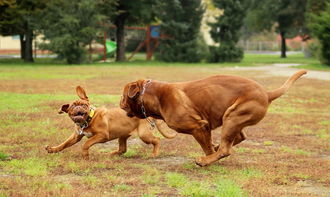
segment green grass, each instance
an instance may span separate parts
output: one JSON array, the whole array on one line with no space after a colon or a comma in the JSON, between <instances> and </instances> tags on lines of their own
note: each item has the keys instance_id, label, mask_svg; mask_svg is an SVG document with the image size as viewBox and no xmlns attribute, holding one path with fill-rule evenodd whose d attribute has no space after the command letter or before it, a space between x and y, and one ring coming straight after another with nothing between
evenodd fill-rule
<instances>
[{"instance_id":1,"label":"green grass","mask_svg":"<svg viewBox=\"0 0 330 197\"><path fill-rule=\"evenodd\" d=\"M83 183L91 187L97 187L101 182L98 177L91 175L86 175L88 176L84 176L83 179Z\"/></svg>"},{"instance_id":2,"label":"green grass","mask_svg":"<svg viewBox=\"0 0 330 197\"><path fill-rule=\"evenodd\" d=\"M269 113L282 114L300 114L307 113L305 109L299 108L295 106L290 106L289 104L287 105L280 105L272 104L274 105L270 105L269 109L268 107L268 111Z\"/></svg>"},{"instance_id":3,"label":"green grass","mask_svg":"<svg viewBox=\"0 0 330 197\"><path fill-rule=\"evenodd\" d=\"M119 185L115 185L114 188L115 191L117 192L121 191L120 192L130 191L134 188L132 186L125 184L117 184Z\"/></svg>"},{"instance_id":4,"label":"green grass","mask_svg":"<svg viewBox=\"0 0 330 197\"><path fill-rule=\"evenodd\" d=\"M205 182L201 182L194 181L190 182L188 183L190 184L186 184L181 188L180 189L180 193L182 196L197 197L208 197L215 196L215 191L210 189L210 185Z\"/></svg>"},{"instance_id":5,"label":"green grass","mask_svg":"<svg viewBox=\"0 0 330 197\"><path fill-rule=\"evenodd\" d=\"M76 68L78 67L83 69L84 66L88 67L92 65L95 66L108 66L106 65L115 66L193 66L220 65L225 67L236 66L251 66L270 65L276 63L288 63L305 64L299 67L304 68L318 70L330 70L330 67L320 64L316 58L305 58L303 54L291 54L286 58L280 58L280 55L254 54L245 54L242 62L228 63L207 63L203 62L199 63L175 63L161 62L154 60L153 61L137 60L129 62L96 63L84 64L78 65L72 65L68 66L65 62L47 58L41 59L36 59L35 63L25 63L19 59L0 59L0 65L20 66L24 66L28 69L35 69L41 66L61 66L61 68L69 67L72 68ZM2 74L2 79L13 79L19 77L23 79L31 78L42 79L55 79L60 78L81 79L81 77L88 79L96 76L92 74L87 74L81 75L76 73L54 72L53 73L51 69L42 75L31 71L25 72L19 72L17 75L9 71Z\"/></svg>"},{"instance_id":6,"label":"green grass","mask_svg":"<svg viewBox=\"0 0 330 197\"><path fill-rule=\"evenodd\" d=\"M300 173L295 173L297 174L293 174L292 176L300 179L304 179L305 180L310 178L311 176L306 174Z\"/></svg>"},{"instance_id":7,"label":"green grass","mask_svg":"<svg viewBox=\"0 0 330 197\"><path fill-rule=\"evenodd\" d=\"M6 72L2 72L0 76L1 81L2 80L22 80L33 79L40 80L59 79L90 79L96 77L96 75L89 74L85 75L82 75L78 73L74 74L75 73L63 73L59 72L57 73L48 69L41 72L35 72L35 68L31 67L30 69L25 68L24 70L20 71L14 70L10 70Z\"/></svg>"},{"instance_id":8,"label":"green grass","mask_svg":"<svg viewBox=\"0 0 330 197\"><path fill-rule=\"evenodd\" d=\"M298 155L307 155L305 156L312 154L311 152L305 150L299 149L293 149L289 147L285 146L281 146L280 149L282 151L288 153L290 153Z\"/></svg>"},{"instance_id":9,"label":"green grass","mask_svg":"<svg viewBox=\"0 0 330 197\"><path fill-rule=\"evenodd\" d=\"M0 152L0 161L3 161L8 159L9 157L10 156L2 152Z\"/></svg>"},{"instance_id":10,"label":"green grass","mask_svg":"<svg viewBox=\"0 0 330 197\"><path fill-rule=\"evenodd\" d=\"M184 186L187 181L187 177L183 174L174 172L170 172L165 174L167 184L172 187L178 188Z\"/></svg>"},{"instance_id":11,"label":"green grass","mask_svg":"<svg viewBox=\"0 0 330 197\"><path fill-rule=\"evenodd\" d=\"M130 158L137 156L138 154L137 150L133 149L133 147L129 149L128 148L127 153L126 151L123 155L123 157Z\"/></svg>"},{"instance_id":12,"label":"green grass","mask_svg":"<svg viewBox=\"0 0 330 197\"><path fill-rule=\"evenodd\" d=\"M296 68L300 68L312 70L328 71L330 71L330 66L325 65L318 63L307 63L309 64L297 66Z\"/></svg>"},{"instance_id":13,"label":"green grass","mask_svg":"<svg viewBox=\"0 0 330 197\"><path fill-rule=\"evenodd\" d=\"M247 195L242 188L240 188L237 184L230 180L222 179L221 179L216 182L216 197L243 197L247 196Z\"/></svg>"},{"instance_id":14,"label":"green grass","mask_svg":"<svg viewBox=\"0 0 330 197\"><path fill-rule=\"evenodd\" d=\"M328 140L329 138L330 140L330 130L328 129L319 129L317 132L316 136L322 139Z\"/></svg>"},{"instance_id":15,"label":"green grass","mask_svg":"<svg viewBox=\"0 0 330 197\"><path fill-rule=\"evenodd\" d=\"M30 157L32 158L22 159L24 160L14 159L12 160L4 163L3 165L5 169L8 169L11 173L18 174L16 175L24 174L28 176L43 176L47 175L48 171L48 167L46 162L43 160L38 159L40 158L36 158Z\"/></svg>"},{"instance_id":16,"label":"green grass","mask_svg":"<svg viewBox=\"0 0 330 197\"><path fill-rule=\"evenodd\" d=\"M278 63L294 63L309 64L313 64L318 63L318 60L314 58L305 58L303 54L302 53L300 54L291 54L286 57L288 58L280 58L280 55L266 54L245 54L242 63L245 64L273 64Z\"/></svg>"},{"instance_id":17,"label":"green grass","mask_svg":"<svg viewBox=\"0 0 330 197\"><path fill-rule=\"evenodd\" d=\"M245 168L240 170L239 170L235 172L239 177L248 179L253 178L261 178L263 176L263 172L257 169L253 168Z\"/></svg>"},{"instance_id":18,"label":"green grass","mask_svg":"<svg viewBox=\"0 0 330 197\"><path fill-rule=\"evenodd\" d=\"M326 120L318 122L318 124L326 126L330 126L330 120Z\"/></svg>"},{"instance_id":19,"label":"green grass","mask_svg":"<svg viewBox=\"0 0 330 197\"><path fill-rule=\"evenodd\" d=\"M159 182L161 178L162 177L160 171L155 168L150 168L150 167L145 169L143 175L141 175L141 180L147 184L149 185L153 185Z\"/></svg>"},{"instance_id":20,"label":"green grass","mask_svg":"<svg viewBox=\"0 0 330 197\"><path fill-rule=\"evenodd\" d=\"M274 143L271 141L265 141L262 143L266 146L272 146Z\"/></svg>"},{"instance_id":21,"label":"green grass","mask_svg":"<svg viewBox=\"0 0 330 197\"><path fill-rule=\"evenodd\" d=\"M18 112L27 112L25 111L34 112L39 112L48 106L41 106L43 103L53 101L63 101L63 104L68 103L79 98L75 95L69 95L47 94L28 94L12 93L0 92L0 98L1 96L0 105L0 112L11 110L14 110ZM120 99L120 95L100 95L90 94L89 97L92 103L105 103L103 104L112 103L118 103ZM57 107L60 108L60 106Z\"/></svg>"}]
</instances>

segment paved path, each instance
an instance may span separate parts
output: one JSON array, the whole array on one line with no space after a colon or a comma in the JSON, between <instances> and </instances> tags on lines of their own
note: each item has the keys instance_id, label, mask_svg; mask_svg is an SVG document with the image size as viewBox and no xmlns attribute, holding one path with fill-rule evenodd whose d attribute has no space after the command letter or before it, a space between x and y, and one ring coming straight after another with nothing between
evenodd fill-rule
<instances>
[{"instance_id":1,"label":"paved path","mask_svg":"<svg viewBox=\"0 0 330 197\"><path fill-rule=\"evenodd\" d=\"M237 69L242 70L253 70L264 71L268 74L275 76L290 76L295 72L301 69L297 68L293 68L293 66L298 66L302 64L272 64L274 65L255 67L241 67L227 68L225 69L233 70ZM330 81L330 72L328 71L318 71L308 70L308 72L306 76L303 77L309 78L322 80L326 80Z\"/></svg>"}]
</instances>

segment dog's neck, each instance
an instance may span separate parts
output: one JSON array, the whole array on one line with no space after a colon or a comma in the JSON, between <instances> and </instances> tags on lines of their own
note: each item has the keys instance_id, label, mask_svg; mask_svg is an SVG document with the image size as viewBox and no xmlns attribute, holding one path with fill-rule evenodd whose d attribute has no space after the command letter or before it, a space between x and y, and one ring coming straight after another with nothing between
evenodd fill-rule
<instances>
[{"instance_id":1,"label":"dog's neck","mask_svg":"<svg viewBox=\"0 0 330 197\"><path fill-rule=\"evenodd\" d=\"M151 84L152 81L150 79L145 82L147 83L144 83L142 88L143 88L140 95L141 109L141 111L144 117L148 122L150 124L152 129L155 128L155 122L150 120L149 119L146 113L146 110L144 104L143 97L145 93L145 91L148 85Z\"/></svg>"},{"instance_id":2,"label":"dog's neck","mask_svg":"<svg viewBox=\"0 0 330 197\"><path fill-rule=\"evenodd\" d=\"M145 117L150 116L155 118L162 119L161 115L157 107L160 103L159 100L161 96L160 94L159 96L159 92L155 91L155 86L157 90L158 89L162 88L165 84L164 83L160 83L157 81L152 81L152 82L148 80L143 86L143 89L140 96L140 101L141 107L140 107L142 112ZM150 99L150 97L153 97L153 99ZM149 96L149 100L148 98Z\"/></svg>"}]
</instances>

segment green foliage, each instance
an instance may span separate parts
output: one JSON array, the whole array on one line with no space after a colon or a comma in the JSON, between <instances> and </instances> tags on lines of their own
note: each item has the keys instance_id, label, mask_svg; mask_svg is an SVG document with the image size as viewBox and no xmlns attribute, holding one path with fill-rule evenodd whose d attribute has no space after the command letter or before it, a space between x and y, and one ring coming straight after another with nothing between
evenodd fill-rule
<instances>
[{"instance_id":1,"label":"green foliage","mask_svg":"<svg viewBox=\"0 0 330 197\"><path fill-rule=\"evenodd\" d=\"M116 6L115 5L116 14L111 17L113 22L116 26L116 40L117 44L116 57L116 61L126 61L125 54L125 25L129 24L130 25L142 25L147 24L155 20L155 12L158 11L152 7L157 3L157 0L138 0L140 1L132 0L118 0Z\"/></svg>"},{"instance_id":2,"label":"green foliage","mask_svg":"<svg viewBox=\"0 0 330 197\"><path fill-rule=\"evenodd\" d=\"M251 6L251 10L250 10L247 18L251 17L251 23L255 24L254 28L258 31L267 30L271 30L276 23L276 32L285 32L286 38L290 38L303 33L304 28L305 16L304 18L305 13L307 0L297 0L293 1L287 0L263 0L265 1L252 0Z\"/></svg>"},{"instance_id":3,"label":"green foliage","mask_svg":"<svg viewBox=\"0 0 330 197\"><path fill-rule=\"evenodd\" d=\"M45 40L49 40L49 43L42 44L43 48L50 50L59 55L59 57L65 59L70 64L79 64L85 60L86 49L84 48L96 38L98 32L102 30L101 24L106 18L105 16L99 13L97 1L91 0L80 0L74 1L56 0L50 2L42 16L41 32L43 33Z\"/></svg>"},{"instance_id":4,"label":"green foliage","mask_svg":"<svg viewBox=\"0 0 330 197\"><path fill-rule=\"evenodd\" d=\"M242 48L237 47L233 44L226 45L225 42L218 47L212 46L211 45L209 49L210 53L208 57L208 62L240 62L242 59L244 55L244 52Z\"/></svg>"},{"instance_id":5,"label":"green foliage","mask_svg":"<svg viewBox=\"0 0 330 197\"><path fill-rule=\"evenodd\" d=\"M251 0L251 7L246 18L246 23L254 26L247 28L250 29L254 29L253 32L259 32L265 30L269 31L273 29L275 25L276 30L281 36L281 57L286 58L286 53L287 48L285 42L286 38L291 38L300 35L306 37L307 32L305 26L305 16L306 6L307 0L297 0L293 1L289 0L265 0L261 1L255 0Z\"/></svg>"},{"instance_id":6,"label":"green foliage","mask_svg":"<svg viewBox=\"0 0 330 197\"><path fill-rule=\"evenodd\" d=\"M199 35L199 31L201 23L202 16L204 12L204 9L201 3L201 0L170 0L159 3L157 10L162 10L158 12L158 18L162 21L161 26L161 32L167 36L168 38L161 40L161 43L159 47L159 52L155 55L158 60L169 62L199 62L204 56L205 51L203 45L204 45Z\"/></svg>"},{"instance_id":7,"label":"green foliage","mask_svg":"<svg viewBox=\"0 0 330 197\"><path fill-rule=\"evenodd\" d=\"M329 66L330 66L330 41L329 43L330 37L330 2L326 4L326 9L318 14L310 14L311 19L310 21L309 28L319 41L321 45L320 60L323 63Z\"/></svg>"},{"instance_id":8,"label":"green foliage","mask_svg":"<svg viewBox=\"0 0 330 197\"><path fill-rule=\"evenodd\" d=\"M219 48L214 46L210 47L210 54L208 58L208 62L240 62L243 57L243 50L236 46L240 36L240 30L243 25L243 20L246 14L246 5L245 7L246 0L214 0L214 3L217 8L224 10L224 14L218 17L216 22L210 24L211 28L210 32L212 37L214 41L220 43Z\"/></svg>"},{"instance_id":9,"label":"green foliage","mask_svg":"<svg viewBox=\"0 0 330 197\"><path fill-rule=\"evenodd\" d=\"M10 0L4 0L6 1L1 1L0 6L0 35L20 35L21 53L21 57L24 61L29 62L33 62L33 56L32 45L36 28L36 24L38 24L40 18L39 17L40 12L44 9L46 4L46 0L22 0L18 1Z\"/></svg>"}]
</instances>

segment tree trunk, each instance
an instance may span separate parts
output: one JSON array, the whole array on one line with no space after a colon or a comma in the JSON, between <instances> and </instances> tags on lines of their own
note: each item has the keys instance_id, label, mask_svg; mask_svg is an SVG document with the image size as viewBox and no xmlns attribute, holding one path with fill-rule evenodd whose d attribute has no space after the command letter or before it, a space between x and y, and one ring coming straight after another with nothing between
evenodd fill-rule
<instances>
[{"instance_id":1,"label":"tree trunk","mask_svg":"<svg viewBox=\"0 0 330 197\"><path fill-rule=\"evenodd\" d=\"M281 40L281 58L286 58L287 57L286 54L286 43L285 32L280 32Z\"/></svg>"},{"instance_id":2,"label":"tree trunk","mask_svg":"<svg viewBox=\"0 0 330 197\"><path fill-rule=\"evenodd\" d=\"M117 44L116 55L116 61L126 61L125 52L125 32L124 25L125 27L126 14L120 14L116 19L115 24L117 28L116 31L116 40Z\"/></svg>"},{"instance_id":3,"label":"tree trunk","mask_svg":"<svg viewBox=\"0 0 330 197\"><path fill-rule=\"evenodd\" d=\"M33 55L33 31L28 28L26 29L25 38L25 52L24 61L27 62L34 62Z\"/></svg>"},{"instance_id":4,"label":"tree trunk","mask_svg":"<svg viewBox=\"0 0 330 197\"><path fill-rule=\"evenodd\" d=\"M19 37L20 35L20 51L21 59L25 59L25 50L26 44L24 36L24 34L20 34Z\"/></svg>"}]
</instances>

